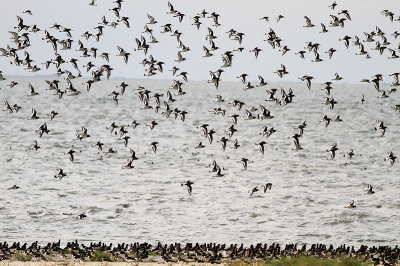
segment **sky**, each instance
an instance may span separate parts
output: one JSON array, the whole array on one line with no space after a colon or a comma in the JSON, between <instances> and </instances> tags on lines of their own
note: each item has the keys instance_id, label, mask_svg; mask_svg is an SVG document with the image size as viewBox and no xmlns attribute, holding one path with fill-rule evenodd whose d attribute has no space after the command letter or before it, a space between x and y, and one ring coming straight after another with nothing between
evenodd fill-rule
<instances>
[{"instance_id":1,"label":"sky","mask_svg":"<svg viewBox=\"0 0 400 266\"><path fill-rule=\"evenodd\" d=\"M235 52L232 67L226 68L221 77L222 81L240 81L237 77L243 73L249 74L248 80L257 82L259 74L268 82L300 82L299 77L306 75L313 76L318 84L332 80L336 71L343 78L342 83L356 83L375 74L383 74L385 83L391 83L394 79L388 75L400 71L400 59L388 59L390 54L387 48L381 56L378 51L371 50L376 43L364 43L365 50L369 52L371 60L357 54L359 50L358 46L350 46L347 50L341 38L346 35L365 40L364 32L376 31L376 25L385 33L389 42L388 48L397 48L400 42L400 37L396 39L391 34L396 30L400 32L400 21L392 22L380 12L386 9L396 14L395 19L400 16L400 5L398 0L367 0L337 1L335 11L328 7L334 1L316 0L292 1L287 0L275 1L266 0L262 1L250 0L246 1L210 0L199 1L171 0L174 9L186 15L181 23L169 12L168 1L161 0L139 1L124 0L120 15L129 17L130 29L121 23L116 28L106 27L98 43L93 37L87 41L81 35L87 31L94 34L103 14L110 23L118 19L110 9L117 5L111 0L96 0L96 6L89 6L90 0L55 1L51 0L18 0L8 2L0 11L0 47L15 46L11 41L9 31L13 31L18 22L17 16L23 18L25 24L30 25L36 24L42 31L30 34L31 46L27 50L41 71L32 73L22 67L10 65L11 57L0 57L0 69L5 77L14 76L52 75L57 71L53 64L46 70L42 62L55 58L51 44L43 40L44 30L48 30L57 39L67 39L66 34L49 28L55 23L71 29L73 44L71 50L58 51L65 61L76 58L84 79L92 77L83 66L90 60L97 67L107 63L103 58L82 58L82 53L76 51L80 39L87 48L96 47L100 53L107 51L110 55L110 65L114 68L111 78L144 79L145 69L139 62L151 55L158 61L165 62L163 72L151 77L152 79L171 80L176 79L169 70L175 66L188 73L188 80L207 81L210 77L209 71L215 71L222 66L221 53L241 47L247 49L242 52ZM159 23L148 26L159 43L151 45L147 55L142 51L135 51L136 44L135 39L144 36L149 42L149 33L142 33L148 20L147 14L152 15ZM183 54L187 60L180 63L175 62L179 48L176 37L161 33L162 26L167 23L172 24L172 30L182 32L181 41L192 50ZM209 18L202 18L199 31L193 24L192 18L203 9L220 14L219 27L212 26L214 22ZM279 48L273 49L265 40L271 28L290 50L283 57ZM303 60L295 53L306 48L306 42L320 43L319 53L323 62L312 62L314 55L308 52ZM344 27L328 27L332 19L330 15L345 17L337 13L344 9L349 11L352 21L346 20ZM209 26L217 37L213 42L221 49L210 52L215 55L205 59L203 46L210 47L210 42L206 38ZM245 34L241 46L237 41L229 39L228 32L231 28ZM125 64L123 58L116 56L118 52L117 45L131 53L128 64ZM273 72L281 68L281 64L285 65L289 74L281 78ZM308 16L316 27L306 28L304 16ZM69 69L73 74L77 74L70 63L61 65L61 69ZM326 52L330 47L338 50L330 60ZM255 47L262 49L257 59L250 51ZM320 34L322 22L326 25L330 32ZM285 16L278 23L275 18L279 15ZM32 11L32 16L22 12L28 9ZM24 59L23 51L18 51L19 58ZM269 22L259 19L268 15ZM381 37L377 36L373 39L381 41Z\"/></svg>"}]
</instances>

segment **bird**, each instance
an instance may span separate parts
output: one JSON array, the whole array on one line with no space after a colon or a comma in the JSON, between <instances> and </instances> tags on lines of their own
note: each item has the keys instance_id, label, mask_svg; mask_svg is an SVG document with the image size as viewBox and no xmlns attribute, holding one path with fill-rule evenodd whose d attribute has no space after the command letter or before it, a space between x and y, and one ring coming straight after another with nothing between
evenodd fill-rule
<instances>
[{"instance_id":1,"label":"bird","mask_svg":"<svg viewBox=\"0 0 400 266\"><path fill-rule=\"evenodd\" d=\"M35 109L33 107L32 110L32 114L30 118L27 120L34 120L39 119L41 118L37 116L37 113Z\"/></svg>"},{"instance_id":2,"label":"bird","mask_svg":"<svg viewBox=\"0 0 400 266\"><path fill-rule=\"evenodd\" d=\"M272 187L272 183L265 183L267 184L263 185L264 191L265 194L269 188L270 191Z\"/></svg>"},{"instance_id":3,"label":"bird","mask_svg":"<svg viewBox=\"0 0 400 266\"><path fill-rule=\"evenodd\" d=\"M241 158L241 160L236 162L241 163L242 163L245 170L247 170L247 167L249 159L245 158Z\"/></svg>"},{"instance_id":4,"label":"bird","mask_svg":"<svg viewBox=\"0 0 400 266\"><path fill-rule=\"evenodd\" d=\"M264 81L264 78L260 75L258 75L258 77L260 81L258 85L255 86L258 87L269 85L268 84L268 83Z\"/></svg>"},{"instance_id":5,"label":"bird","mask_svg":"<svg viewBox=\"0 0 400 266\"><path fill-rule=\"evenodd\" d=\"M305 55L306 51L301 50L301 51L295 53L295 54L300 56L300 58L305 59L304 53Z\"/></svg>"},{"instance_id":6,"label":"bird","mask_svg":"<svg viewBox=\"0 0 400 266\"><path fill-rule=\"evenodd\" d=\"M208 80L207 83L214 83L214 84L217 90L219 86L219 83L221 79L211 71L209 72L211 76L211 80Z\"/></svg>"},{"instance_id":7,"label":"bird","mask_svg":"<svg viewBox=\"0 0 400 266\"><path fill-rule=\"evenodd\" d=\"M324 53L328 53L329 57L329 59L331 59L335 51L336 53L337 51L337 50L333 48L330 48L329 50Z\"/></svg>"},{"instance_id":8,"label":"bird","mask_svg":"<svg viewBox=\"0 0 400 266\"><path fill-rule=\"evenodd\" d=\"M71 149L71 150L68 151L67 154L69 158L72 163L74 162L74 157L73 153L75 153L75 151Z\"/></svg>"},{"instance_id":9,"label":"bird","mask_svg":"<svg viewBox=\"0 0 400 266\"><path fill-rule=\"evenodd\" d=\"M91 137L91 136L87 134L87 130L86 128L82 126L81 128L82 132L83 133L79 133L80 137L80 139L87 138Z\"/></svg>"},{"instance_id":10,"label":"bird","mask_svg":"<svg viewBox=\"0 0 400 266\"><path fill-rule=\"evenodd\" d=\"M221 169L217 164L216 168L217 168L216 172L217 172L215 176L217 177L221 177L225 175L221 173Z\"/></svg>"},{"instance_id":11,"label":"bird","mask_svg":"<svg viewBox=\"0 0 400 266\"><path fill-rule=\"evenodd\" d=\"M35 150L36 151L42 147L39 147L36 140L35 140L33 145L28 149L31 150Z\"/></svg>"},{"instance_id":12,"label":"bird","mask_svg":"<svg viewBox=\"0 0 400 266\"><path fill-rule=\"evenodd\" d=\"M97 147L101 152L102 150L102 146L105 144L100 142L101 141L97 141L96 143L91 146L93 147Z\"/></svg>"},{"instance_id":13,"label":"bird","mask_svg":"<svg viewBox=\"0 0 400 266\"><path fill-rule=\"evenodd\" d=\"M111 153L114 154L112 153L117 153L117 151L112 149L113 148L109 148L108 150L103 153L106 155Z\"/></svg>"},{"instance_id":14,"label":"bird","mask_svg":"<svg viewBox=\"0 0 400 266\"><path fill-rule=\"evenodd\" d=\"M148 124L146 125L149 126L152 131L157 124L158 126L158 123L157 122L153 120L154 121L152 121Z\"/></svg>"},{"instance_id":15,"label":"bird","mask_svg":"<svg viewBox=\"0 0 400 266\"><path fill-rule=\"evenodd\" d=\"M125 95L124 94L126 87L131 86L129 85L124 82L121 83L117 86L115 87L120 87L121 89L121 95Z\"/></svg>"},{"instance_id":16,"label":"bird","mask_svg":"<svg viewBox=\"0 0 400 266\"><path fill-rule=\"evenodd\" d=\"M259 191L258 186L257 186L252 189L247 192L250 193L250 198L255 192Z\"/></svg>"},{"instance_id":17,"label":"bird","mask_svg":"<svg viewBox=\"0 0 400 266\"><path fill-rule=\"evenodd\" d=\"M338 75L340 74L336 73L335 74L335 78L331 80L337 80L335 81L339 80L342 80L343 78Z\"/></svg>"},{"instance_id":18,"label":"bird","mask_svg":"<svg viewBox=\"0 0 400 266\"><path fill-rule=\"evenodd\" d=\"M391 168L394 164L396 158L397 158L393 153L391 150L388 154L388 157L383 159L385 160L384 161L388 160L390 162L390 166Z\"/></svg>"},{"instance_id":19,"label":"bird","mask_svg":"<svg viewBox=\"0 0 400 266\"><path fill-rule=\"evenodd\" d=\"M231 139L234 133L238 131L238 130L234 128L234 125L230 125L228 129L224 131L229 133L229 139Z\"/></svg>"},{"instance_id":20,"label":"bird","mask_svg":"<svg viewBox=\"0 0 400 266\"><path fill-rule=\"evenodd\" d=\"M306 16L304 16L304 17L306 21L306 25L302 27L315 27L315 25L311 23L311 20Z\"/></svg>"},{"instance_id":21,"label":"bird","mask_svg":"<svg viewBox=\"0 0 400 266\"><path fill-rule=\"evenodd\" d=\"M333 11L337 5L336 1L335 1L329 6L327 7L330 7Z\"/></svg>"},{"instance_id":22,"label":"bird","mask_svg":"<svg viewBox=\"0 0 400 266\"><path fill-rule=\"evenodd\" d=\"M6 109L2 110L4 111L8 111L9 113L13 113L13 109L12 108L6 99L5 103Z\"/></svg>"},{"instance_id":23,"label":"bird","mask_svg":"<svg viewBox=\"0 0 400 266\"><path fill-rule=\"evenodd\" d=\"M255 56L256 60L257 59L260 51L264 51L263 50L257 47L253 48L250 52L254 52Z\"/></svg>"},{"instance_id":24,"label":"bird","mask_svg":"<svg viewBox=\"0 0 400 266\"><path fill-rule=\"evenodd\" d=\"M379 120L375 121L379 123L378 127L375 127L375 131L380 130L381 132L381 136L382 138L385 134L387 128L388 129L384 124L384 122Z\"/></svg>"},{"instance_id":25,"label":"bird","mask_svg":"<svg viewBox=\"0 0 400 266\"><path fill-rule=\"evenodd\" d=\"M213 134L217 132L213 129L209 130L207 133L207 137L209 141L210 144L212 144L213 138Z\"/></svg>"},{"instance_id":26,"label":"bird","mask_svg":"<svg viewBox=\"0 0 400 266\"><path fill-rule=\"evenodd\" d=\"M320 58L320 56L318 52L314 51L315 59L310 61L315 62L319 62L324 61L324 60Z\"/></svg>"},{"instance_id":27,"label":"bird","mask_svg":"<svg viewBox=\"0 0 400 266\"><path fill-rule=\"evenodd\" d=\"M246 117L248 117L244 120L252 120L257 119L257 117L252 115L252 113L248 110L246 108Z\"/></svg>"},{"instance_id":28,"label":"bird","mask_svg":"<svg viewBox=\"0 0 400 266\"><path fill-rule=\"evenodd\" d=\"M373 188L369 183L368 185L368 189L367 194L373 194L376 192L372 190L374 189Z\"/></svg>"},{"instance_id":29,"label":"bird","mask_svg":"<svg viewBox=\"0 0 400 266\"><path fill-rule=\"evenodd\" d=\"M281 64L281 69L276 70L274 73L277 73L280 78L283 78L283 75L288 74L290 73L286 71L286 69L285 65Z\"/></svg>"},{"instance_id":30,"label":"bird","mask_svg":"<svg viewBox=\"0 0 400 266\"><path fill-rule=\"evenodd\" d=\"M134 160L138 160L140 159L136 157L136 154L134 150L132 149L130 149L131 157L130 159L133 161Z\"/></svg>"},{"instance_id":31,"label":"bird","mask_svg":"<svg viewBox=\"0 0 400 266\"><path fill-rule=\"evenodd\" d=\"M368 52L365 51L364 46L361 42L359 45L360 52L359 50L358 54L357 52L356 55L364 55L368 53Z\"/></svg>"},{"instance_id":32,"label":"bird","mask_svg":"<svg viewBox=\"0 0 400 266\"><path fill-rule=\"evenodd\" d=\"M345 155L344 156L348 155L347 156L349 157L350 161L354 155L355 155L353 151L353 149L351 149L350 152L349 152Z\"/></svg>"},{"instance_id":33,"label":"bird","mask_svg":"<svg viewBox=\"0 0 400 266\"><path fill-rule=\"evenodd\" d=\"M307 87L310 91L311 87L311 80L315 78L314 77L306 75L303 76L298 78L301 79L299 80L306 81Z\"/></svg>"},{"instance_id":34,"label":"bird","mask_svg":"<svg viewBox=\"0 0 400 266\"><path fill-rule=\"evenodd\" d=\"M30 82L29 84L30 94L26 95L29 96L35 96L40 94L36 92L35 91L32 85L31 84Z\"/></svg>"},{"instance_id":35,"label":"bird","mask_svg":"<svg viewBox=\"0 0 400 266\"><path fill-rule=\"evenodd\" d=\"M124 140L124 144L126 148L128 144L128 139L131 137L127 136L124 136L122 139Z\"/></svg>"},{"instance_id":36,"label":"bird","mask_svg":"<svg viewBox=\"0 0 400 266\"><path fill-rule=\"evenodd\" d=\"M259 145L260 151L263 156L264 154L264 145L268 143L264 141L262 141L258 143L255 143L255 145Z\"/></svg>"},{"instance_id":37,"label":"bird","mask_svg":"<svg viewBox=\"0 0 400 266\"><path fill-rule=\"evenodd\" d=\"M18 113L19 110L24 108L20 107L22 106L19 106L15 103L12 107L12 109L16 110L14 111Z\"/></svg>"},{"instance_id":38,"label":"bird","mask_svg":"<svg viewBox=\"0 0 400 266\"><path fill-rule=\"evenodd\" d=\"M169 0L168 2L169 12L166 13L169 14L173 14L177 12L178 11L175 11L173 6L170 2Z\"/></svg>"},{"instance_id":39,"label":"bird","mask_svg":"<svg viewBox=\"0 0 400 266\"><path fill-rule=\"evenodd\" d=\"M197 147L196 145L195 149L200 149L205 147L207 146L203 145L201 141L199 143L198 141Z\"/></svg>"},{"instance_id":40,"label":"bird","mask_svg":"<svg viewBox=\"0 0 400 266\"><path fill-rule=\"evenodd\" d=\"M54 110L52 111L48 114L46 115L50 116L51 120L53 120L53 119L58 113L59 112L55 112Z\"/></svg>"},{"instance_id":41,"label":"bird","mask_svg":"<svg viewBox=\"0 0 400 266\"><path fill-rule=\"evenodd\" d=\"M282 18L286 18L284 16L280 14L280 16L279 14L276 18L278 23Z\"/></svg>"},{"instance_id":42,"label":"bird","mask_svg":"<svg viewBox=\"0 0 400 266\"><path fill-rule=\"evenodd\" d=\"M188 192L191 197L192 193L192 186L194 183L189 180L184 183L181 183L181 186L185 186L183 185L187 186Z\"/></svg>"},{"instance_id":43,"label":"bird","mask_svg":"<svg viewBox=\"0 0 400 266\"><path fill-rule=\"evenodd\" d=\"M132 165L133 160L134 159L131 158L127 159L127 164L126 165L121 168L123 169L132 169L135 167L133 166Z\"/></svg>"},{"instance_id":44,"label":"bird","mask_svg":"<svg viewBox=\"0 0 400 266\"><path fill-rule=\"evenodd\" d=\"M39 137L43 137L41 136L45 133L47 134L51 131L49 130L48 130L46 122L38 128L40 129L35 132L39 132Z\"/></svg>"},{"instance_id":45,"label":"bird","mask_svg":"<svg viewBox=\"0 0 400 266\"><path fill-rule=\"evenodd\" d=\"M5 86L10 86L8 87L12 88L20 83L13 81L11 82L7 85Z\"/></svg>"},{"instance_id":46,"label":"bird","mask_svg":"<svg viewBox=\"0 0 400 266\"><path fill-rule=\"evenodd\" d=\"M180 50L179 52L178 50L178 59L174 60L174 61L179 63L183 61L186 61L186 58L183 57Z\"/></svg>"},{"instance_id":47,"label":"bird","mask_svg":"<svg viewBox=\"0 0 400 266\"><path fill-rule=\"evenodd\" d=\"M335 152L340 149L337 148L337 143L335 142L331 147L330 149L326 150L326 152L330 152L331 154L331 158L334 159L335 157Z\"/></svg>"},{"instance_id":48,"label":"bird","mask_svg":"<svg viewBox=\"0 0 400 266\"><path fill-rule=\"evenodd\" d=\"M355 204L354 206L354 201L353 199L350 203L350 205L345 207L346 208L356 208Z\"/></svg>"},{"instance_id":49,"label":"bird","mask_svg":"<svg viewBox=\"0 0 400 266\"><path fill-rule=\"evenodd\" d=\"M322 29L320 33L325 33L330 31L328 30L327 30L325 25L322 23L321 22L321 27Z\"/></svg>"},{"instance_id":50,"label":"bird","mask_svg":"<svg viewBox=\"0 0 400 266\"><path fill-rule=\"evenodd\" d=\"M157 151L157 146L155 146L159 143L157 142L153 142L149 145L151 146L154 153L158 152Z\"/></svg>"},{"instance_id":51,"label":"bird","mask_svg":"<svg viewBox=\"0 0 400 266\"><path fill-rule=\"evenodd\" d=\"M236 149L242 145L239 145L238 143L238 139L236 138L234 142L233 146L232 146L228 148Z\"/></svg>"},{"instance_id":52,"label":"bird","mask_svg":"<svg viewBox=\"0 0 400 266\"><path fill-rule=\"evenodd\" d=\"M357 102L360 102L362 105L365 101L365 98L363 93L362 98Z\"/></svg>"},{"instance_id":53,"label":"bird","mask_svg":"<svg viewBox=\"0 0 400 266\"><path fill-rule=\"evenodd\" d=\"M64 169L59 168L55 169L59 172L54 176L54 178L58 178L60 180L66 176L68 175L64 173L63 170Z\"/></svg>"},{"instance_id":54,"label":"bird","mask_svg":"<svg viewBox=\"0 0 400 266\"><path fill-rule=\"evenodd\" d=\"M273 128L275 127L270 127L269 130L267 126L262 126L263 130L264 131L259 134L263 134L261 135L266 136L266 138L270 137L272 134L276 132L277 131Z\"/></svg>"},{"instance_id":55,"label":"bird","mask_svg":"<svg viewBox=\"0 0 400 266\"><path fill-rule=\"evenodd\" d=\"M295 146L295 150L301 150L303 149L300 144L299 141L299 137L301 137L301 135L300 135L296 133L297 134L295 134L292 136L288 138L293 138Z\"/></svg>"},{"instance_id":56,"label":"bird","mask_svg":"<svg viewBox=\"0 0 400 266\"><path fill-rule=\"evenodd\" d=\"M333 119L331 120L334 122L342 122L343 121L340 117L340 115L338 115Z\"/></svg>"},{"instance_id":57,"label":"bird","mask_svg":"<svg viewBox=\"0 0 400 266\"><path fill-rule=\"evenodd\" d=\"M208 48L203 45L203 50L205 51L205 55L202 57L210 57L214 55L212 54L211 54Z\"/></svg>"},{"instance_id":58,"label":"bird","mask_svg":"<svg viewBox=\"0 0 400 266\"><path fill-rule=\"evenodd\" d=\"M345 45L348 50L350 42L349 40L353 38L347 35L343 36L345 37L339 39L339 41L344 41Z\"/></svg>"},{"instance_id":59,"label":"bird","mask_svg":"<svg viewBox=\"0 0 400 266\"><path fill-rule=\"evenodd\" d=\"M351 18L348 10L340 10L342 11L338 12L338 15L343 14L344 14L347 19L350 20L351 20Z\"/></svg>"},{"instance_id":60,"label":"bird","mask_svg":"<svg viewBox=\"0 0 400 266\"><path fill-rule=\"evenodd\" d=\"M295 128L293 129L299 129L300 136L303 136L304 128L306 128L307 124L306 125L306 121L305 119L302 123L302 124L299 125Z\"/></svg>"},{"instance_id":61,"label":"bird","mask_svg":"<svg viewBox=\"0 0 400 266\"><path fill-rule=\"evenodd\" d=\"M236 78L240 78L243 84L244 83L245 85L246 81L246 77L249 75L245 73L244 73L240 75Z\"/></svg>"},{"instance_id":62,"label":"bird","mask_svg":"<svg viewBox=\"0 0 400 266\"><path fill-rule=\"evenodd\" d=\"M215 102L224 102L225 101L222 97L221 95L215 95L214 103Z\"/></svg>"},{"instance_id":63,"label":"bird","mask_svg":"<svg viewBox=\"0 0 400 266\"><path fill-rule=\"evenodd\" d=\"M224 137L221 137L219 141L216 142L220 142L222 145L223 150L225 151L226 147L227 140L228 141L230 140Z\"/></svg>"}]
</instances>

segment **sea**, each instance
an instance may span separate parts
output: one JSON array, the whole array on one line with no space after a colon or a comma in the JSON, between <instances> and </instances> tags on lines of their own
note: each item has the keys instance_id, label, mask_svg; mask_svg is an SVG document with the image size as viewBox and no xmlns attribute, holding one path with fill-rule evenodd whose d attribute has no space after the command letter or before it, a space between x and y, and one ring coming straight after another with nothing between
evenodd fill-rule
<instances>
[{"instance_id":1,"label":"sea","mask_svg":"<svg viewBox=\"0 0 400 266\"><path fill-rule=\"evenodd\" d=\"M88 93L83 78L71 80L75 87L83 93L77 96L64 95L60 100L44 81L55 77L7 77L9 81L0 81L0 100L24 108L16 112L1 111L0 116L0 241L38 242L68 241L118 243L146 242L151 243L242 243L247 246L258 243L355 245L398 245L400 236L400 166L397 160L392 167L387 159L389 151L400 157L400 114L392 106L399 104L399 92L390 93L388 98L380 98L373 85L368 83L342 84L333 82L331 96L338 102L333 109L325 105L323 85L314 83L309 90L305 83L273 83L245 91L243 82L222 82L218 89L205 81L191 81L182 85L185 95L177 95L171 80L109 79L94 84ZM158 113L153 109L144 109L136 86L141 86L154 93L164 94ZM276 98L280 98L281 88L287 92L292 89L294 96L292 102L284 106L268 99L267 89L277 88ZM163 115L168 89L175 101L168 104L170 108L188 111L184 121L172 114L167 118ZM226 130L233 124L232 114L240 115L235 132L224 150L219 140L223 137L230 138ZM108 128L114 122L129 132L124 135L130 137L126 148L120 136ZM260 104L271 111L272 119L247 119L246 109L254 116L261 113ZM300 131L296 128L305 120L307 125L300 140L301 150L296 150L292 136ZM113 91L120 92L118 85L123 81L130 85L116 104L109 94ZM215 131L213 143L209 142L200 127L203 123ZM131 155L131 148L139 159L132 162L133 169L123 169ZM342 122L331 121L327 127L321 120L325 115L333 119L339 114ZM220 167L223 176L219 177L211 170L214 159ZM84 126L91 137L78 140L76 134L81 132ZM40 137L37 131L45 122L50 132ZM262 135L263 126L277 130L268 137ZM245 103L241 110L229 103L235 99ZM328 151L335 142L338 150L334 159ZM379 125L378 121L383 121L387 129L385 134L376 129ZM40 95L29 97L29 82ZM61 179L56 177L59 167L68 175ZM225 117L212 111L216 107L226 111ZM264 155L256 143L266 141ZM193 182L191 196L185 184L188 180ZM98 141L104 143L103 152L93 145ZM67 82L59 77L61 90L67 88ZM247 171L240 161L243 157L249 160ZM20 83L12 88L6 86L11 79ZM33 107L40 119L30 120ZM73 163L69 159L67 151L75 150ZM37 150L29 150L35 140L41 148ZM272 188L264 193L263 186L272 182ZM214 102L215 95L221 95L224 102ZM48 115L52 111L59 112L52 121ZM152 120L158 123L152 131L148 125ZM236 149L231 148L236 138L240 146ZM346 155L352 148L355 154L351 159ZM156 154L150 145L158 141ZM389 84L381 84L381 89L390 90ZM155 107L156 99L150 98L149 105ZM368 185L373 186L374 194L368 194ZM110 147L118 153L104 154ZM357 208L346 208L352 200ZM135 119L139 125L135 128L130 126ZM195 149L201 141L205 148ZM258 190L251 195L250 191L257 186ZM20 189L9 189L16 184ZM365 103L359 101L364 94ZM79 220L80 214L87 216Z\"/></svg>"}]
</instances>

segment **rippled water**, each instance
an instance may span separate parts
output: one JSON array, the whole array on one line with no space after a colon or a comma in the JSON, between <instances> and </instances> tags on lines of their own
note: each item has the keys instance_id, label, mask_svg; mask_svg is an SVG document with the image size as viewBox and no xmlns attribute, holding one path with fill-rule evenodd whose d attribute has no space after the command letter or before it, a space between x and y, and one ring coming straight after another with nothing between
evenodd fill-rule
<instances>
[{"instance_id":1,"label":"rippled water","mask_svg":"<svg viewBox=\"0 0 400 266\"><path fill-rule=\"evenodd\" d=\"M357 245L398 244L400 223L399 166L397 162L391 168L389 162L383 160L390 150L400 156L399 142L400 116L390 105L399 104L398 93L391 94L389 99L381 99L371 84L353 85L334 85L333 95L339 103L333 110L323 104L325 93L317 83L309 91L303 83L274 84L248 91L242 90L244 84L224 82L217 92L212 84L201 82L190 82L183 86L188 95L174 97L177 101L169 106L189 111L185 123L171 116L168 120L152 110L141 110L142 105L133 88L140 84L153 92L164 93L172 85L172 81L123 80L130 85L116 107L109 95L122 80L112 80L94 84L89 94L80 84L85 80L72 81L84 92L78 97L65 96L60 100L49 91L43 78L14 78L21 84L11 89L5 86L0 90L1 102L16 103L24 108L17 113L1 112L0 117L0 172L2 183L0 197L0 237L1 241L43 242L61 240L120 242L207 242L252 244L256 242L350 244ZM265 100L268 96L264 89L274 87L292 88L296 96L293 103L283 107ZM218 139L227 135L225 131L232 123L231 114L240 114L236 132L227 147L237 138L241 148L223 151ZM130 139L127 147L105 127L113 123L128 126L134 119L141 124L135 129L128 127ZM271 120L245 120L245 110L261 104L268 108L275 118ZM296 128L305 119L308 125L300 142L304 150L294 150L293 140L288 138L297 132ZM264 156L254 143L266 139L260 134L263 124L278 131L267 139L266 151ZM198 127L205 123L216 129L214 141L211 145ZM135 169L122 169L130 155L129 148L134 149L139 160L133 162ZM248 190L272 182L272 190L265 193L258 191L250 198ZM119 153L105 155L92 145L98 140L105 144L104 149L113 148ZM333 122L327 127L320 121L325 114L332 118L339 114L344 122ZM222 169L223 177L215 177L209 166L215 158ZM376 120L383 120L389 128L383 138L376 129ZM52 132L40 138L35 132L45 121ZM91 138L75 141L75 134L81 132L81 126L86 127ZM338 143L339 152L333 161L327 151L334 142ZM241 111L227 103L235 98L247 103ZM208 111L216 107L226 108L227 116L215 115ZM27 98L29 81L41 95ZM192 197L181 183L187 180L194 181ZM61 168L69 175L61 180L54 178L57 168ZM72 146L75 151L75 162L71 163L65 154ZM41 120L28 120L32 108L36 109ZM244 156L251 161L246 171L238 161ZM46 114L53 110L60 112L52 122ZM226 102L213 103L215 94L221 94ZM37 151L28 150L35 139L41 148ZM342 156L354 148L355 157L351 160ZM376 194L367 195L367 184L373 184ZM147 125L152 119L160 123L152 131ZM149 145L153 140L159 143L156 155ZM194 149L198 141L203 141L205 149ZM73 218L83 212L89 217L81 220ZM355 201L356 209L345 208L351 200ZM357 102L363 94L367 100L363 105ZM15 184L22 188L16 190L7 190ZM149 105L156 105L152 97ZM63 80L61 87L67 87Z\"/></svg>"}]
</instances>

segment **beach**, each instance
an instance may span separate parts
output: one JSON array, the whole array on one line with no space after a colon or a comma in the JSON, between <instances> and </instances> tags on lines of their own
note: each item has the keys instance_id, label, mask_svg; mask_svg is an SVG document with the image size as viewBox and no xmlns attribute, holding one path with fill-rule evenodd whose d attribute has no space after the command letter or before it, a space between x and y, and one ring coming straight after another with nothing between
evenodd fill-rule
<instances>
[{"instance_id":1,"label":"beach","mask_svg":"<svg viewBox=\"0 0 400 266\"><path fill-rule=\"evenodd\" d=\"M127 265L136 266L156 266L162 264L167 264L173 266L178 265L182 265L182 263L174 263L158 262L160 263L152 262L85 262L74 260L72 261L24 261L1 261L0 264L2 266L61 266L74 265L97 266L109 265L116 266L129 266ZM191 266L212 265L209 263L190 263Z\"/></svg>"}]
</instances>

